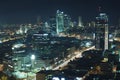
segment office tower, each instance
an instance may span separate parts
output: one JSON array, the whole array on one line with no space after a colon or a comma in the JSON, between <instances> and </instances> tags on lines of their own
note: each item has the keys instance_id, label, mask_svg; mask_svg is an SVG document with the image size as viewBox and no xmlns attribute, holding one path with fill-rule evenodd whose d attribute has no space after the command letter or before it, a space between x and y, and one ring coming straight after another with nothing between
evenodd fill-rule
<instances>
[{"instance_id":1,"label":"office tower","mask_svg":"<svg viewBox=\"0 0 120 80\"><path fill-rule=\"evenodd\" d=\"M96 26L95 30L96 28L95 37L95 41L96 41L95 45L96 49L105 50L107 50L109 46L108 47L109 40L108 33L109 35L108 30L109 32L108 27L108 16L104 13L100 13L98 17L96 17Z\"/></svg>"},{"instance_id":2,"label":"office tower","mask_svg":"<svg viewBox=\"0 0 120 80\"><path fill-rule=\"evenodd\" d=\"M80 15L78 18L78 25L79 27L83 27L82 22L82 17Z\"/></svg>"},{"instance_id":3,"label":"office tower","mask_svg":"<svg viewBox=\"0 0 120 80\"><path fill-rule=\"evenodd\" d=\"M43 30L47 32L48 33L50 33L50 26L47 21L46 23L45 21Z\"/></svg>"},{"instance_id":4,"label":"office tower","mask_svg":"<svg viewBox=\"0 0 120 80\"><path fill-rule=\"evenodd\" d=\"M58 10L57 9L56 18L56 28L57 34L59 34L63 32L64 30L64 13Z\"/></svg>"},{"instance_id":5,"label":"office tower","mask_svg":"<svg viewBox=\"0 0 120 80\"><path fill-rule=\"evenodd\" d=\"M40 24L41 22L41 17L39 15L37 18L37 24Z\"/></svg>"},{"instance_id":6,"label":"office tower","mask_svg":"<svg viewBox=\"0 0 120 80\"><path fill-rule=\"evenodd\" d=\"M42 30L38 33L34 33L32 36L32 41L34 45L43 44L45 44L49 42L49 35L43 31Z\"/></svg>"},{"instance_id":7,"label":"office tower","mask_svg":"<svg viewBox=\"0 0 120 80\"><path fill-rule=\"evenodd\" d=\"M54 34L56 33L56 20L55 16L52 16L51 18L50 16L49 23L51 29L51 33Z\"/></svg>"},{"instance_id":8,"label":"office tower","mask_svg":"<svg viewBox=\"0 0 120 80\"><path fill-rule=\"evenodd\" d=\"M22 25L24 24L20 25L20 28L19 33L22 34L26 34L27 32L31 27L28 25ZM17 31L17 33L18 33L18 32Z\"/></svg>"},{"instance_id":9,"label":"office tower","mask_svg":"<svg viewBox=\"0 0 120 80\"><path fill-rule=\"evenodd\" d=\"M64 17L64 26L65 30L69 29L71 26L71 17L69 15L65 14Z\"/></svg>"},{"instance_id":10,"label":"office tower","mask_svg":"<svg viewBox=\"0 0 120 80\"><path fill-rule=\"evenodd\" d=\"M37 18L37 25L39 28L43 28L44 24L41 17L39 15Z\"/></svg>"}]
</instances>

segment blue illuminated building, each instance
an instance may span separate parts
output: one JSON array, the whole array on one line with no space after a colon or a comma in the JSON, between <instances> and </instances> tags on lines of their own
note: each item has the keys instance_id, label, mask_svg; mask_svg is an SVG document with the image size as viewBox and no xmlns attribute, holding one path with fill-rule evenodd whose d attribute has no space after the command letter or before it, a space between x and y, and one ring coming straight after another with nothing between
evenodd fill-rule
<instances>
[{"instance_id":1,"label":"blue illuminated building","mask_svg":"<svg viewBox=\"0 0 120 80\"><path fill-rule=\"evenodd\" d=\"M59 34L63 32L64 30L64 13L58 10L57 9L56 18L56 25L57 29L56 27L57 34Z\"/></svg>"}]
</instances>

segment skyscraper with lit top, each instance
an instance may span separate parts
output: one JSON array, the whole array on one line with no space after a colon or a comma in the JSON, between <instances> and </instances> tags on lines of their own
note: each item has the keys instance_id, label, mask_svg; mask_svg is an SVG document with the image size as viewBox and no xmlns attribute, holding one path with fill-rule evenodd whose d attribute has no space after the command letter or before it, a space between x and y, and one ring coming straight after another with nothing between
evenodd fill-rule
<instances>
[{"instance_id":1,"label":"skyscraper with lit top","mask_svg":"<svg viewBox=\"0 0 120 80\"><path fill-rule=\"evenodd\" d=\"M64 13L58 10L57 9L56 18L56 30L57 34L59 34L63 32L64 30Z\"/></svg>"},{"instance_id":2,"label":"skyscraper with lit top","mask_svg":"<svg viewBox=\"0 0 120 80\"><path fill-rule=\"evenodd\" d=\"M98 17L96 17L96 25L95 38L95 45L96 49L103 50L108 50L109 46L109 39L108 34L109 36L108 23L108 15L107 17L106 13L100 13Z\"/></svg>"}]
</instances>

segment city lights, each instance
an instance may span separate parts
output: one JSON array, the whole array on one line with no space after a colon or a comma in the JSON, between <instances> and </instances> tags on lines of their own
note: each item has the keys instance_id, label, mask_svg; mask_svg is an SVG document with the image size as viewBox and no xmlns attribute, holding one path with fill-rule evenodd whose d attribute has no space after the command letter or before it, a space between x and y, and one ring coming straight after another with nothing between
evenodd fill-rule
<instances>
[{"instance_id":1,"label":"city lights","mask_svg":"<svg viewBox=\"0 0 120 80\"><path fill-rule=\"evenodd\" d=\"M120 80L120 19L119 0L90 0L68 0L70 1L64 0L51 0L53 1L45 0L39 0L35 1L31 0L30 1L22 0L18 1L14 0L12 1L6 0L8 1L0 1L0 11L1 9L0 16L0 80L7 80L7 78L10 80L84 80L82 79L89 80Z\"/></svg>"},{"instance_id":2,"label":"city lights","mask_svg":"<svg viewBox=\"0 0 120 80\"><path fill-rule=\"evenodd\" d=\"M35 60L35 55L31 55L31 60Z\"/></svg>"}]
</instances>

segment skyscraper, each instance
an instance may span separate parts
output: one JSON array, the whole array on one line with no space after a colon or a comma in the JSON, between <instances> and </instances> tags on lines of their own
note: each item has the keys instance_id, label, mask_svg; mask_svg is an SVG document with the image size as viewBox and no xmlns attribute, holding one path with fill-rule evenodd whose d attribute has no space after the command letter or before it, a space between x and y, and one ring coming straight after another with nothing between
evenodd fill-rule
<instances>
[{"instance_id":1,"label":"skyscraper","mask_svg":"<svg viewBox=\"0 0 120 80\"><path fill-rule=\"evenodd\" d=\"M107 50L109 46L108 47L109 40L108 33L109 35L108 30L109 32L108 27L108 15L107 17L106 13L100 13L98 17L96 17L96 26L95 39L95 43L96 41L95 45L96 49L105 50Z\"/></svg>"},{"instance_id":2,"label":"skyscraper","mask_svg":"<svg viewBox=\"0 0 120 80\"><path fill-rule=\"evenodd\" d=\"M80 15L78 18L78 25L79 27L83 27L82 22L82 17Z\"/></svg>"},{"instance_id":3,"label":"skyscraper","mask_svg":"<svg viewBox=\"0 0 120 80\"><path fill-rule=\"evenodd\" d=\"M40 24L41 22L41 17L39 15L37 18L37 24Z\"/></svg>"},{"instance_id":4,"label":"skyscraper","mask_svg":"<svg viewBox=\"0 0 120 80\"><path fill-rule=\"evenodd\" d=\"M70 22L71 24L71 17L69 15L65 14L64 17L64 26L65 30L69 29L71 26Z\"/></svg>"},{"instance_id":5,"label":"skyscraper","mask_svg":"<svg viewBox=\"0 0 120 80\"><path fill-rule=\"evenodd\" d=\"M58 10L57 9L56 18L56 28L57 34L59 34L63 32L64 30L64 13Z\"/></svg>"},{"instance_id":6,"label":"skyscraper","mask_svg":"<svg viewBox=\"0 0 120 80\"><path fill-rule=\"evenodd\" d=\"M51 33L57 34L56 33L56 18L57 17L53 16L49 18L49 24L51 29Z\"/></svg>"}]
</instances>

